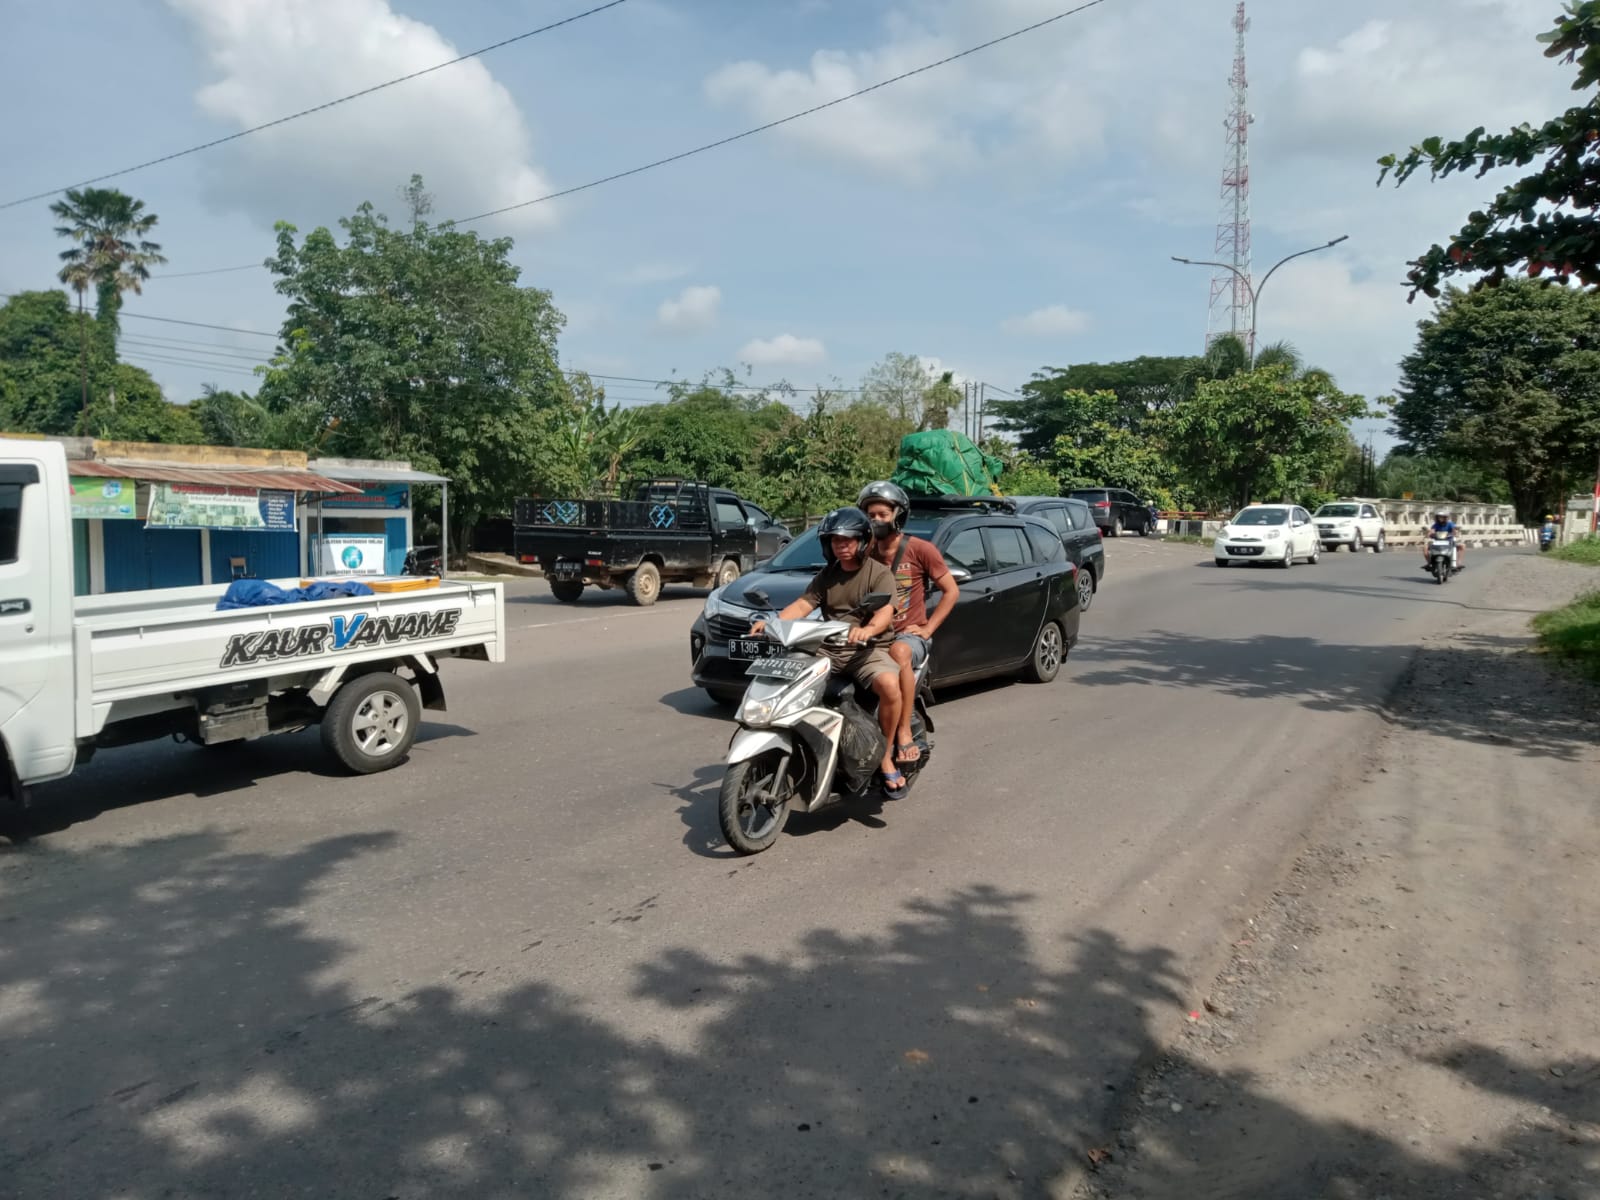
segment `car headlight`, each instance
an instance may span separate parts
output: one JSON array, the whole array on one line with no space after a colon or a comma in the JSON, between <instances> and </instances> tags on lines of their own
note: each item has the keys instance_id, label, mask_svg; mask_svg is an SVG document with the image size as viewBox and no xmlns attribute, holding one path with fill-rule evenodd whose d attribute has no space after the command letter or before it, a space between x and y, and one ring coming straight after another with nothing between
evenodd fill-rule
<instances>
[{"instance_id":1,"label":"car headlight","mask_svg":"<svg viewBox=\"0 0 1600 1200\"><path fill-rule=\"evenodd\" d=\"M704 615L708 620L719 615L738 616L748 615L750 610L732 604L723 598L727 589L726 586L712 591L705 600Z\"/></svg>"},{"instance_id":2,"label":"car headlight","mask_svg":"<svg viewBox=\"0 0 1600 1200\"><path fill-rule=\"evenodd\" d=\"M1281 531L1274 529L1266 530L1266 535L1267 540L1278 540L1281 536Z\"/></svg>"}]
</instances>

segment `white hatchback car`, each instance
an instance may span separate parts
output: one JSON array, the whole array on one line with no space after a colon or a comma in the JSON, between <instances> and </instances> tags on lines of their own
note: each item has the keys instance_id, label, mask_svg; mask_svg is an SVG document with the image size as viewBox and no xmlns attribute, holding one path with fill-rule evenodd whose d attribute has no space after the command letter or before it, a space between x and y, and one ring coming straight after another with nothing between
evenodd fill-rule
<instances>
[{"instance_id":1,"label":"white hatchback car","mask_svg":"<svg viewBox=\"0 0 1600 1200\"><path fill-rule=\"evenodd\" d=\"M1383 518L1373 504L1345 501L1327 503L1318 508L1313 516L1323 548L1333 553L1341 545L1349 547L1352 552L1359 552L1370 545L1376 553L1383 553L1386 547L1386 538Z\"/></svg>"},{"instance_id":2,"label":"white hatchback car","mask_svg":"<svg viewBox=\"0 0 1600 1200\"><path fill-rule=\"evenodd\" d=\"M1264 562L1287 569L1298 558L1315 565L1319 560L1321 547L1317 529L1308 512L1300 506L1277 504L1250 505L1235 514L1216 536L1213 547L1216 566L1225 567L1234 562Z\"/></svg>"}]
</instances>

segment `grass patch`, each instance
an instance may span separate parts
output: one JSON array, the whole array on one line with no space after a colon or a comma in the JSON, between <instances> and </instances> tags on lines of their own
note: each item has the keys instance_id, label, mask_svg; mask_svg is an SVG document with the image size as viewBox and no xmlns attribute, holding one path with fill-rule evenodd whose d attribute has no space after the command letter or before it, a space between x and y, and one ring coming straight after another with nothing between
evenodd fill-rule
<instances>
[{"instance_id":1,"label":"grass patch","mask_svg":"<svg viewBox=\"0 0 1600 1200\"><path fill-rule=\"evenodd\" d=\"M1579 598L1565 607L1543 613L1534 618L1532 624L1543 649L1553 656L1569 662L1590 676L1600 679L1600 591Z\"/></svg>"},{"instance_id":2,"label":"grass patch","mask_svg":"<svg viewBox=\"0 0 1600 1200\"><path fill-rule=\"evenodd\" d=\"M1589 535L1568 543L1551 552L1551 557L1563 561L1595 566L1600 566L1600 537Z\"/></svg>"},{"instance_id":3,"label":"grass patch","mask_svg":"<svg viewBox=\"0 0 1600 1200\"><path fill-rule=\"evenodd\" d=\"M1192 535L1162 535L1162 540L1169 543L1178 544L1211 546L1215 539L1208 536Z\"/></svg>"}]
</instances>

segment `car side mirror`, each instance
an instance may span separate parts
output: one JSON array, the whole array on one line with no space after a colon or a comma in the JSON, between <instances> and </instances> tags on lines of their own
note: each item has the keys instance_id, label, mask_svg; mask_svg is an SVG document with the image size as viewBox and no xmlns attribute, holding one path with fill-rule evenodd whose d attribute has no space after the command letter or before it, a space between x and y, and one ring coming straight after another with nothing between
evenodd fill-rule
<instances>
[{"instance_id":1,"label":"car side mirror","mask_svg":"<svg viewBox=\"0 0 1600 1200\"><path fill-rule=\"evenodd\" d=\"M758 610L766 611L772 609L772 602L768 593L763 588L747 588L743 594L744 600Z\"/></svg>"},{"instance_id":2,"label":"car side mirror","mask_svg":"<svg viewBox=\"0 0 1600 1200\"><path fill-rule=\"evenodd\" d=\"M957 581L958 585L970 581L973 577L971 572L964 567L951 565L949 568L950 575Z\"/></svg>"}]
</instances>

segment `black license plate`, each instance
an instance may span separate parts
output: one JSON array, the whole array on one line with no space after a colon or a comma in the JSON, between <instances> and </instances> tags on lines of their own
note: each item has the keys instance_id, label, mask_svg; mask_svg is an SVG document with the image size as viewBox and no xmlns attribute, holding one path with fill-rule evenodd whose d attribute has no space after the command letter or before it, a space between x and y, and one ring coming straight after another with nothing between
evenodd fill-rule
<instances>
[{"instance_id":1,"label":"black license plate","mask_svg":"<svg viewBox=\"0 0 1600 1200\"><path fill-rule=\"evenodd\" d=\"M800 678L810 667L814 660L805 658L769 657L752 661L746 671L747 676L789 681Z\"/></svg>"},{"instance_id":2,"label":"black license plate","mask_svg":"<svg viewBox=\"0 0 1600 1200\"><path fill-rule=\"evenodd\" d=\"M751 661L774 657L783 654L782 648L774 643L758 638L732 638L729 643L729 657L736 661Z\"/></svg>"},{"instance_id":3,"label":"black license plate","mask_svg":"<svg viewBox=\"0 0 1600 1200\"><path fill-rule=\"evenodd\" d=\"M558 562L551 565L548 571L549 577L558 580L573 580L581 578L583 569L581 564L573 562Z\"/></svg>"}]
</instances>

